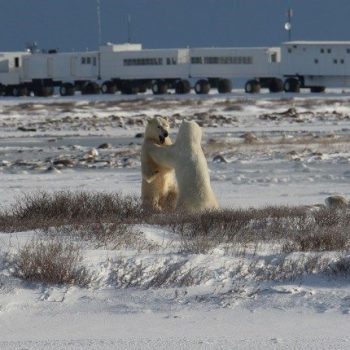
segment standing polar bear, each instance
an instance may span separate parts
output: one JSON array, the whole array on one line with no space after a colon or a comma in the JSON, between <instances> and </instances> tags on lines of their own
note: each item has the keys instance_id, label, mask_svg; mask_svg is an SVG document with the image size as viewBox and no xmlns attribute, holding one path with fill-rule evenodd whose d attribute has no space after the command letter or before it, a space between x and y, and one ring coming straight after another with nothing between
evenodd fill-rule
<instances>
[{"instance_id":1,"label":"standing polar bear","mask_svg":"<svg viewBox=\"0 0 350 350\"><path fill-rule=\"evenodd\" d=\"M173 169L156 163L151 157L149 153L150 146L156 145L161 148L172 143L168 135L169 129L169 125L166 118L158 117L154 117L148 121L145 131L144 140L141 151L142 188L141 189L141 194L142 204L144 208L154 210L170 210L175 208L177 192Z\"/></svg>"},{"instance_id":2,"label":"standing polar bear","mask_svg":"<svg viewBox=\"0 0 350 350\"><path fill-rule=\"evenodd\" d=\"M174 168L178 187L178 198L176 208L181 211L192 213L205 210L209 210L219 208L218 203L211 187L207 162L201 147L202 131L198 124L193 121L183 121L180 127L175 143L172 145L161 146L154 144L148 149L148 153L154 161L162 167L169 168Z\"/></svg>"}]
</instances>

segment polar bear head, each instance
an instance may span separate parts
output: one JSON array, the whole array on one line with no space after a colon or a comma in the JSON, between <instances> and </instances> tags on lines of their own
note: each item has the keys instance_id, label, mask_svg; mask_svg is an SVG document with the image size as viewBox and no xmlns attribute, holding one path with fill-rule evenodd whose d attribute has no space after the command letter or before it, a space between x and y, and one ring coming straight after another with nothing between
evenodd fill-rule
<instances>
[{"instance_id":1,"label":"polar bear head","mask_svg":"<svg viewBox=\"0 0 350 350\"><path fill-rule=\"evenodd\" d=\"M145 132L145 139L154 141L161 144L164 144L166 137L168 137L169 128L169 124L167 118L158 116L149 120L146 127Z\"/></svg>"},{"instance_id":2,"label":"polar bear head","mask_svg":"<svg viewBox=\"0 0 350 350\"><path fill-rule=\"evenodd\" d=\"M177 135L176 143L180 142L181 143L185 143L200 144L201 142L202 136L202 132L201 128L196 122L192 121L186 121L184 120L180 126L178 136Z\"/></svg>"}]
</instances>

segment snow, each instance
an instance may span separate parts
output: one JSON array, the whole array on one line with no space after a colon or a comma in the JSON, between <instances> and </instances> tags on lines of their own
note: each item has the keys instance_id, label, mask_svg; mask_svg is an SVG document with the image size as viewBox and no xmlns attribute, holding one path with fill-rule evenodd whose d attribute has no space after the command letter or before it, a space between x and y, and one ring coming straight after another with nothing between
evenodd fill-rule
<instances>
[{"instance_id":1,"label":"snow","mask_svg":"<svg viewBox=\"0 0 350 350\"><path fill-rule=\"evenodd\" d=\"M140 224L136 228L154 248L141 250L135 249L110 250L88 246L84 248L84 266L94 273L95 281L88 287L48 285L26 282L12 276L4 258L6 252L14 253L34 236L37 232L0 233L0 349L98 349L289 349L350 348L349 324L350 310L350 289L347 275L330 275L320 271L283 280L267 278L267 271L273 271L282 259L291 259L300 267L313 253L296 253L281 257L276 246L261 245L251 251L246 246L241 254L219 246L205 254L190 254L182 252L180 238L166 228ZM144 130L143 120L159 113L170 118L173 138L182 118L191 118L203 123L204 134L203 147L207 157L213 188L222 207L231 208L264 207L270 205L312 205L323 202L327 196L337 193L349 198L350 95L336 91L326 94L277 95L262 94L251 97L237 91L228 95L165 97L88 96L41 98L0 98L0 190L1 206L6 209L25 193L60 190L114 192L139 195L141 186L139 151L142 139L134 136ZM319 253L319 258L336 261L342 253L346 258L349 252ZM257 138L256 142L245 142L242 136L251 131ZM55 164L59 159L70 159L69 167ZM97 149L101 143L111 143L111 149ZM19 126L36 129L32 131L18 130ZM284 114L293 107L297 113ZM213 159L219 153L224 161Z\"/></svg>"}]
</instances>

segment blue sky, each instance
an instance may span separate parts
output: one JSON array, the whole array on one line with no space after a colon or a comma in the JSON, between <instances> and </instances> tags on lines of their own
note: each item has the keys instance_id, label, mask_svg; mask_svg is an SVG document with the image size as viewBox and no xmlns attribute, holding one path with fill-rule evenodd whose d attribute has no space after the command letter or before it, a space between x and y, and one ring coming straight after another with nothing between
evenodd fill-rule
<instances>
[{"instance_id":1,"label":"blue sky","mask_svg":"<svg viewBox=\"0 0 350 350\"><path fill-rule=\"evenodd\" d=\"M293 39L313 40L350 40L350 0L344 0L140 0L101 0L102 42L127 42L127 17L131 15L131 37L133 42L140 42L146 47L153 48L199 46L268 46L277 45L288 38L283 28L288 8L292 7L294 11L293 24ZM57 48L62 51L93 49L97 48L98 38L96 7L96 0L0 0L0 51L24 49L26 42L37 41L41 49Z\"/></svg>"}]
</instances>

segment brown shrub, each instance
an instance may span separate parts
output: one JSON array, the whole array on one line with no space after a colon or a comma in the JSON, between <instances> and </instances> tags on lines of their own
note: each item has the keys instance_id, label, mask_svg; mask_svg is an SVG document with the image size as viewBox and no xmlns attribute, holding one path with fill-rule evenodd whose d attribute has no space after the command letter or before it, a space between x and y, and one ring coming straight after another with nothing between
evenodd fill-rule
<instances>
[{"instance_id":1,"label":"brown shrub","mask_svg":"<svg viewBox=\"0 0 350 350\"><path fill-rule=\"evenodd\" d=\"M70 242L66 242L54 238L49 240L34 239L21 248L18 252L12 259L12 265L14 269L14 275L25 280L33 282L38 282L54 284L75 284L81 286L86 286L91 282L92 278L85 267L80 266L82 259L79 247Z\"/></svg>"}]
</instances>

